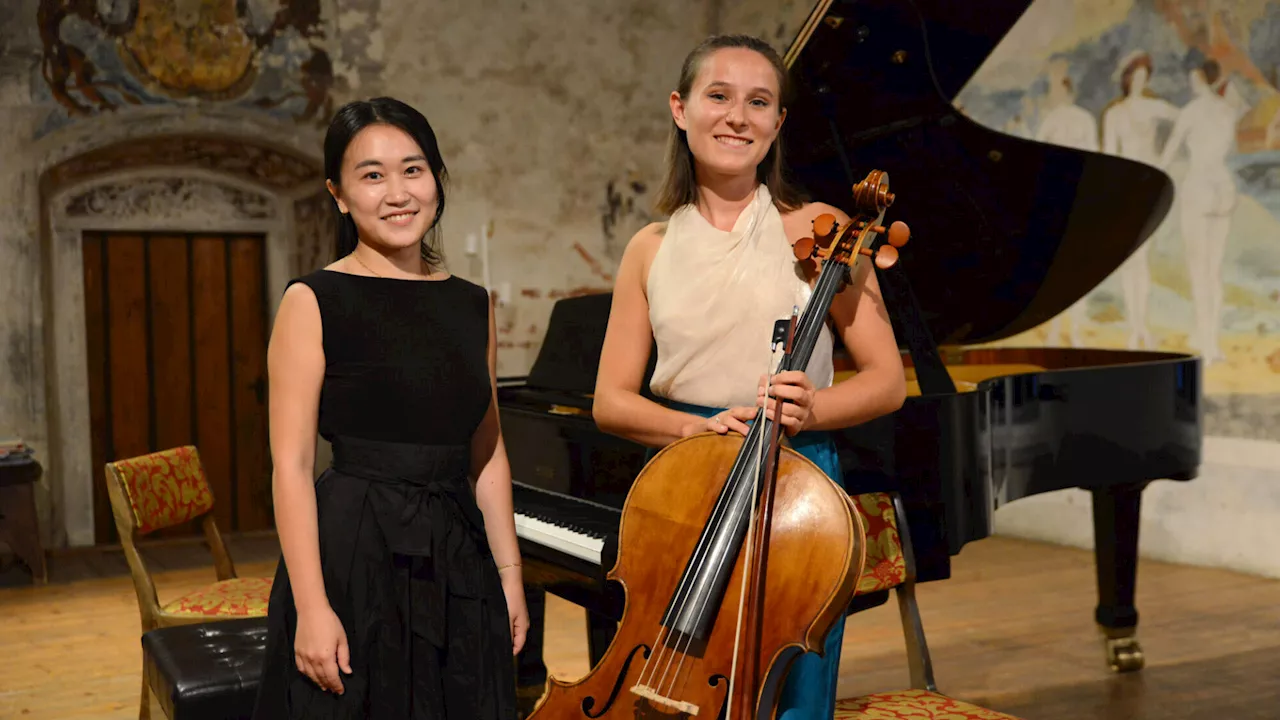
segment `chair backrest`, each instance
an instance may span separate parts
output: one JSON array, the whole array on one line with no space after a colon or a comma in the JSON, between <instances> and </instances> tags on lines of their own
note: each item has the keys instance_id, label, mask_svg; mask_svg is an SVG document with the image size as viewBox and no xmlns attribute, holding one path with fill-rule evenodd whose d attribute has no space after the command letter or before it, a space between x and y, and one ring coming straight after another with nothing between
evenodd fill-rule
<instances>
[{"instance_id":1,"label":"chair backrest","mask_svg":"<svg viewBox=\"0 0 1280 720\"><path fill-rule=\"evenodd\" d=\"M866 530L866 561L863 573L859 579L855 595L862 595L894 588L906 582L911 575L911 565L902 535L899 531L894 501L890 493L862 493L852 497L856 509L862 517Z\"/></svg>"},{"instance_id":2,"label":"chair backrest","mask_svg":"<svg viewBox=\"0 0 1280 720\"><path fill-rule=\"evenodd\" d=\"M123 551L134 583L144 632L164 624L166 620L158 600L155 585L143 557L136 546L136 540L141 536L203 517L202 523L205 537L213 554L219 581L235 576L234 568L211 515L214 499L195 446L183 446L107 463L105 467L108 492Z\"/></svg>"},{"instance_id":3,"label":"chair backrest","mask_svg":"<svg viewBox=\"0 0 1280 720\"><path fill-rule=\"evenodd\" d=\"M107 464L109 478L116 480L129 507L123 517L117 512L118 519L130 521L132 533L141 536L190 521L207 513L213 508L214 499L196 448L189 445L164 450L113 462Z\"/></svg>"}]
</instances>

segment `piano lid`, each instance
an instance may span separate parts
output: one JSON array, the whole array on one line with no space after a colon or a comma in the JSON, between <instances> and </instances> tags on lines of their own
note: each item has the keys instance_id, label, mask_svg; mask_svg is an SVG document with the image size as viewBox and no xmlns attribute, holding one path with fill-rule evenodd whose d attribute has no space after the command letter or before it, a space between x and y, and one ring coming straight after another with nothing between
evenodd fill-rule
<instances>
[{"instance_id":1,"label":"piano lid","mask_svg":"<svg viewBox=\"0 0 1280 720\"><path fill-rule=\"evenodd\" d=\"M796 87L782 131L785 155L793 176L814 199L847 209L852 185L874 169L886 170L897 199L886 218L908 222L914 234L892 273L904 272L919 302L923 320L938 344L983 343L1029 330L1070 307L1121 265L1154 231L1172 204L1173 182L1158 169L1125 159L1025 140L984 128L957 111L951 101L1029 5L1031 0L987 0L979 5L953 0L821 0L786 55Z\"/></svg>"},{"instance_id":2,"label":"piano lid","mask_svg":"<svg viewBox=\"0 0 1280 720\"><path fill-rule=\"evenodd\" d=\"M611 306L612 293L604 293L561 299L554 305L541 348L528 376L527 384L531 387L586 395L593 392L606 328Z\"/></svg>"},{"instance_id":3,"label":"piano lid","mask_svg":"<svg viewBox=\"0 0 1280 720\"><path fill-rule=\"evenodd\" d=\"M532 389L555 391L586 396L594 392L601 352L612 304L612 292L607 292L560 299L554 305L539 352L526 380L526 386ZM656 364L656 343L651 349L642 384L641 396L652 397L648 385Z\"/></svg>"}]
</instances>

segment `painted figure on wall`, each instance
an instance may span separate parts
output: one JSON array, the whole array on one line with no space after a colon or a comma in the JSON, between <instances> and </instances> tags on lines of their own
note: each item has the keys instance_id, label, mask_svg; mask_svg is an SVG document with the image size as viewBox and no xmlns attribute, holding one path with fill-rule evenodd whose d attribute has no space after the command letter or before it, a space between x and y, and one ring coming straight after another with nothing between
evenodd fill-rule
<instances>
[{"instance_id":1,"label":"painted figure on wall","mask_svg":"<svg viewBox=\"0 0 1280 720\"><path fill-rule=\"evenodd\" d=\"M331 112L330 92L334 77L317 0L42 0L36 15L43 46L41 69L44 88L68 117L89 115L123 106L188 102L224 102L277 111L297 121L320 121Z\"/></svg>"},{"instance_id":2,"label":"painted figure on wall","mask_svg":"<svg viewBox=\"0 0 1280 720\"><path fill-rule=\"evenodd\" d=\"M1174 122L1178 109L1148 88L1153 69L1152 59L1145 51L1135 50L1119 62L1114 78L1118 83L1122 95L1104 110L1102 118L1102 151L1153 165L1158 161L1157 126L1160 121ZM1151 290L1149 256L1151 243L1147 242L1136 250L1120 269L1125 308L1129 324L1129 349L1156 347L1147 322L1147 311Z\"/></svg>"},{"instance_id":3,"label":"painted figure on wall","mask_svg":"<svg viewBox=\"0 0 1280 720\"><path fill-rule=\"evenodd\" d=\"M1095 152L1099 151L1099 134L1098 125L1093 115L1076 103L1076 96L1069 72L1069 62L1064 58L1056 58L1049 64L1047 102L1048 110L1035 133L1034 139L1076 149ZM1061 326L1064 315L1069 319L1070 346L1077 347L1083 345L1081 332L1085 320L1086 300L1082 297L1064 313L1058 315L1048 324L1049 343L1056 346L1061 336Z\"/></svg>"},{"instance_id":4,"label":"painted figure on wall","mask_svg":"<svg viewBox=\"0 0 1280 720\"><path fill-rule=\"evenodd\" d=\"M1162 169L1168 169L1176 151L1185 146L1189 159L1188 168L1176 195L1195 317L1191 346L1203 356L1206 363L1215 363L1224 359L1219 340L1223 293L1222 267L1232 215L1237 205L1236 183L1227 160L1234 149L1238 117L1237 110L1224 98L1226 81L1217 62L1209 60L1189 72L1189 82L1194 98L1179 111L1175 125L1158 163Z\"/></svg>"},{"instance_id":5,"label":"painted figure on wall","mask_svg":"<svg viewBox=\"0 0 1280 720\"><path fill-rule=\"evenodd\" d=\"M1280 150L1280 0L1036 0L954 100L972 119L991 128L1078 150L1112 154L1165 171L1175 181L1174 206L1146 242L1110 276L1056 318L999 344L1157 349L1200 354L1204 361L1206 391L1211 395L1280 393Z\"/></svg>"}]
</instances>

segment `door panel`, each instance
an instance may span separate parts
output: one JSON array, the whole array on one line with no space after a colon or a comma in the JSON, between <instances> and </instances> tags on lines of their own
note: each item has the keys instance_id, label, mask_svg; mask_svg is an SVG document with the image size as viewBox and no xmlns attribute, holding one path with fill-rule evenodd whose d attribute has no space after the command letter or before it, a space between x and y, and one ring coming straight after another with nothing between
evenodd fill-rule
<instances>
[{"instance_id":1,"label":"door panel","mask_svg":"<svg viewBox=\"0 0 1280 720\"><path fill-rule=\"evenodd\" d=\"M236 485L233 490L239 526L243 529L271 527L271 487L267 444L261 441L267 436L266 408L266 358L261 339L267 337L265 309L264 266L264 244L251 237L236 237L229 240L229 262L234 291L230 304L232 375L233 381L232 402L235 433L233 437Z\"/></svg>"},{"instance_id":2,"label":"door panel","mask_svg":"<svg viewBox=\"0 0 1280 720\"><path fill-rule=\"evenodd\" d=\"M105 268L107 373L110 404L108 418L111 423L111 452L116 459L143 454L152 449L151 387L148 363L149 348L145 242L141 235L121 235L108 239Z\"/></svg>"},{"instance_id":3,"label":"door panel","mask_svg":"<svg viewBox=\"0 0 1280 720\"><path fill-rule=\"evenodd\" d=\"M198 237L192 239L192 295L203 300L193 305L194 368L195 386L199 389L196 410L196 439L215 498L215 515L220 527L233 527L235 514L232 465L232 433L230 341L227 311L228 289L225 239L217 237Z\"/></svg>"},{"instance_id":4,"label":"door panel","mask_svg":"<svg viewBox=\"0 0 1280 720\"><path fill-rule=\"evenodd\" d=\"M111 426L107 416L109 406L106 363L105 270L105 251L104 238L98 233L85 233L83 240L83 261L85 308L89 409L91 428L91 466L94 503L95 540L100 543L111 542L117 537L113 516L106 498L105 473Z\"/></svg>"},{"instance_id":5,"label":"door panel","mask_svg":"<svg viewBox=\"0 0 1280 720\"><path fill-rule=\"evenodd\" d=\"M272 520L266 414L266 351L265 242L263 236L120 233L84 233L86 324L97 543L118 542L106 494L103 467L106 462L187 444L197 445L215 498L215 517L222 531L270 529ZM199 533L195 526L156 533L160 537Z\"/></svg>"},{"instance_id":6,"label":"door panel","mask_svg":"<svg viewBox=\"0 0 1280 720\"><path fill-rule=\"evenodd\" d=\"M188 443L193 436L194 408L191 342L191 293L187 279L188 257L187 243L183 237L164 236L152 238L149 244L149 281L151 316L151 354L152 374L155 379L153 397L155 417L152 448L168 448Z\"/></svg>"}]
</instances>

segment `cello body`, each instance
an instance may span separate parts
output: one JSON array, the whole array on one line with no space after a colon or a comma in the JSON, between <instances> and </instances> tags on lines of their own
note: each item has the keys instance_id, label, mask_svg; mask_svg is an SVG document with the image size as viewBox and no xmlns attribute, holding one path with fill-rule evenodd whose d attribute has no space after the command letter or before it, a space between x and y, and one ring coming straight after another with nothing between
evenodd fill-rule
<instances>
[{"instance_id":1,"label":"cello body","mask_svg":"<svg viewBox=\"0 0 1280 720\"><path fill-rule=\"evenodd\" d=\"M820 651L832 626L849 605L865 562L865 530L848 494L805 457L785 446L780 451L758 627L760 647L772 650L755 658L760 681L751 708L729 707L729 679L734 671L738 611L746 552L739 552L721 604L722 610L705 641L691 643L683 653L670 646L681 642L660 630L668 599L676 594L681 570L712 512L723 485L743 444L742 435L705 433L678 440L657 453L640 473L624 505L619 533L618 560L607 577L622 584L626 595L625 615L612 642L599 664L580 680L568 684L553 677L529 720L568 720L572 718L706 718L730 720L773 716L776 697L791 661L804 651ZM643 685L697 708L678 708L632 690Z\"/></svg>"}]
</instances>

